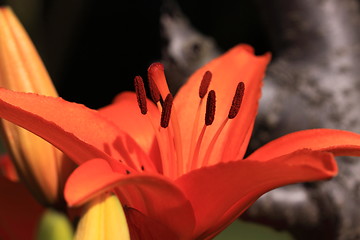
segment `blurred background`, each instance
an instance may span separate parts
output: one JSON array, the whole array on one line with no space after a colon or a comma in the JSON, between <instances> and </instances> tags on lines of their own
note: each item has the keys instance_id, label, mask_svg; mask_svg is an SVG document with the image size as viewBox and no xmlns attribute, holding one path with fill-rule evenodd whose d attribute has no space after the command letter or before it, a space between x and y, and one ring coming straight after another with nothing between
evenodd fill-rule
<instances>
[{"instance_id":1,"label":"blurred background","mask_svg":"<svg viewBox=\"0 0 360 240\"><path fill-rule=\"evenodd\" d=\"M60 93L65 99L83 103L90 107L97 108L109 103L116 94L124 90L133 90L132 81L134 76L138 74L146 77L146 70L151 63L162 59L167 39L163 37L160 19L162 13L172 12L162 0L138 0L112 1L106 2L95 0L78 0L72 1L46 0L13 0L11 4L28 31L36 45ZM226 0L218 7L218 1L181 1L181 8L191 21L192 25L200 32L212 37L220 49L226 50L235 45L242 42L250 43L260 52L270 50L263 27L259 21L257 12L252 1L232 1Z\"/></svg>"},{"instance_id":2,"label":"blurred background","mask_svg":"<svg viewBox=\"0 0 360 240\"><path fill-rule=\"evenodd\" d=\"M326 127L350 130L360 132L360 109L357 105L360 101L360 71L358 66L360 61L360 21L359 0L236 0L209 1L137 0L112 1L84 0L11 0L10 4L31 36L61 96L67 100L82 103L91 108L99 108L108 104L120 91L133 90L133 76L138 75L146 76L146 71L151 62L162 61L165 65L173 93L195 69L238 43L247 43L253 46L258 54L270 51L274 57L266 77L256 130L250 150L285 133L307 128ZM270 194L245 215L245 219L266 224L279 230L289 230L296 239L360 239L358 203L359 199L359 176L360 167L356 160L346 159L342 161L340 177L332 181L318 184L305 184L284 192L296 191L311 192L311 199L306 202L289 203L286 197L276 202ZM215 239L292 239L289 233L279 232L239 221ZM311 226L304 223L309 205L321 209L321 217ZM336 195L348 196L347 201L334 201Z\"/></svg>"}]
</instances>

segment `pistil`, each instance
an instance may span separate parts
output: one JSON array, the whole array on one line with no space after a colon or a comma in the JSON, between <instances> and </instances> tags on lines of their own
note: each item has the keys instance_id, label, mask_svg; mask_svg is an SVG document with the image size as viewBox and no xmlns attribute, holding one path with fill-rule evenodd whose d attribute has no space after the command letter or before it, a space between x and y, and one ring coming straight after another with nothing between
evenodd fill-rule
<instances>
[{"instance_id":1,"label":"pistil","mask_svg":"<svg viewBox=\"0 0 360 240\"><path fill-rule=\"evenodd\" d=\"M170 119L171 124L169 126L171 133L172 137L170 139L174 144L176 154L176 158L172 161L176 161L177 165L176 175L179 176L183 173L185 168L183 158L182 140L180 130L180 126L178 120L175 106L172 106L171 114ZM168 88L164 71L163 65L160 63L154 63L149 67L148 72L148 77L153 80L157 87L159 91L162 98L164 99L170 92Z\"/></svg>"},{"instance_id":2,"label":"pistil","mask_svg":"<svg viewBox=\"0 0 360 240\"><path fill-rule=\"evenodd\" d=\"M159 90L156 84L151 76L148 77L148 78L150 93L151 97L154 102L154 103L158 103L160 101L161 97Z\"/></svg>"},{"instance_id":3,"label":"pistil","mask_svg":"<svg viewBox=\"0 0 360 240\"><path fill-rule=\"evenodd\" d=\"M134 79L135 92L136 92L137 99L138 105L140 109L142 114L147 116L149 121L151 124L155 133L155 136L159 144L159 149L162 160L163 158L162 165L162 170L164 174L169 174L170 171L169 160L171 158L169 148L168 148L163 135L162 135L149 114L147 114L147 104L146 91L144 85L143 80L140 76L136 76ZM152 97L157 95L153 92ZM141 169L141 165L136 167ZM160 96L158 93L158 98L160 98ZM142 160L137 160L140 161Z\"/></svg>"}]
</instances>

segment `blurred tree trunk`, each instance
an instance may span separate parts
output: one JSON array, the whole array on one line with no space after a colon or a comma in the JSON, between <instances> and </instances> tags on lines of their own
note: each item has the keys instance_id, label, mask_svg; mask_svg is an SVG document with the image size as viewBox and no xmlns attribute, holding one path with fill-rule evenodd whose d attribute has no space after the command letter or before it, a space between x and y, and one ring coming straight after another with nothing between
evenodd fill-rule
<instances>
[{"instance_id":1,"label":"blurred tree trunk","mask_svg":"<svg viewBox=\"0 0 360 240\"><path fill-rule=\"evenodd\" d=\"M256 0L258 9L267 30L274 58L269 67L263 90L254 138L250 147L250 151L279 136L298 130L321 127L343 129L360 132L360 109L358 105L360 101L360 20L359 1L353 0L271 0ZM263 196L242 217L247 220L265 224L278 229L290 231L297 240L325 239L330 240L360 239L360 210L358 206L360 202L360 161L348 158L338 158L340 171L339 176L329 181L294 185L275 190ZM172 8L168 8L161 18L167 44L164 48L164 60L171 68L176 81L183 81L194 70L181 63L190 62L192 66L202 62L213 54L216 55L219 48L214 41L209 45L210 37L199 33L190 23L186 16L179 13L178 7L174 3ZM174 52L170 49L173 41L180 41L183 47ZM189 39L196 39L196 35L203 43L194 48ZM205 55L197 49L206 50ZM207 13L207 4L202 10ZM232 22L232 26L237 26L237 22ZM180 34L186 32L186 37Z\"/></svg>"},{"instance_id":2,"label":"blurred tree trunk","mask_svg":"<svg viewBox=\"0 0 360 240\"><path fill-rule=\"evenodd\" d=\"M303 129L324 127L329 128L343 129L360 132L360 109L357 105L360 101L360 19L359 2L354 0L311 0L296 0L292 1L280 0L267 1L263 0L256 0L268 30L275 56L274 60L270 66L265 81L255 136L256 141L252 142L252 150L268 141L289 132ZM354 160L339 158L340 175L331 181L290 186L275 190L265 195L251 207L244 216L245 219L269 225L278 229L285 229L291 232L296 239L328 239L360 239L360 210L358 206L360 202L360 164L359 160Z\"/></svg>"}]
</instances>

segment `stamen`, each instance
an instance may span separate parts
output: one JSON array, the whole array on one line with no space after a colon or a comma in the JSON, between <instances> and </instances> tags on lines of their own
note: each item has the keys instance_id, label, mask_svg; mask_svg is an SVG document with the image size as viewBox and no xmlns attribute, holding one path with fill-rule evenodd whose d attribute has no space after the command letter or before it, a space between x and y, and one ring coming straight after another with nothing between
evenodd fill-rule
<instances>
[{"instance_id":1,"label":"stamen","mask_svg":"<svg viewBox=\"0 0 360 240\"><path fill-rule=\"evenodd\" d=\"M243 97L244 96L245 86L243 82L240 82L237 86L237 88L233 99L231 108L228 115L228 118L231 119L235 118L238 113L240 109Z\"/></svg>"},{"instance_id":2,"label":"stamen","mask_svg":"<svg viewBox=\"0 0 360 240\"><path fill-rule=\"evenodd\" d=\"M164 102L161 117L161 124L160 124L162 128L167 128L169 124L171 114L171 110L173 103L173 98L171 94L169 93L166 97L165 101Z\"/></svg>"},{"instance_id":3,"label":"stamen","mask_svg":"<svg viewBox=\"0 0 360 240\"><path fill-rule=\"evenodd\" d=\"M206 126L208 126L212 124L214 120L216 105L216 98L215 91L213 90L211 90L208 95L207 100L206 108L205 121Z\"/></svg>"},{"instance_id":4,"label":"stamen","mask_svg":"<svg viewBox=\"0 0 360 240\"><path fill-rule=\"evenodd\" d=\"M243 82L239 82L233 99L231 108L228 115L228 118L225 119L216 132L212 139L210 143L203 159L203 165L205 165L205 166L209 164L210 157L214 148L215 144L217 141L221 133L229 120L235 118L238 113L240 109L243 97L244 96L245 86Z\"/></svg>"},{"instance_id":5,"label":"stamen","mask_svg":"<svg viewBox=\"0 0 360 240\"><path fill-rule=\"evenodd\" d=\"M211 154L220 135L227 123L229 119L230 118L226 118L222 123L218 129L217 130L210 143L209 144L204 157L203 160L202 166L207 166L209 163L210 158Z\"/></svg>"},{"instance_id":6,"label":"stamen","mask_svg":"<svg viewBox=\"0 0 360 240\"><path fill-rule=\"evenodd\" d=\"M155 103L159 102L161 98L159 90L155 82L151 76L149 73L148 78L150 93L151 97L154 102Z\"/></svg>"},{"instance_id":7,"label":"stamen","mask_svg":"<svg viewBox=\"0 0 360 240\"><path fill-rule=\"evenodd\" d=\"M126 170L126 174L129 174L132 173L128 170Z\"/></svg>"},{"instance_id":8,"label":"stamen","mask_svg":"<svg viewBox=\"0 0 360 240\"><path fill-rule=\"evenodd\" d=\"M134 79L135 93L136 91L137 101L142 114L144 115L147 113L147 109L146 92L143 80L140 76L136 76Z\"/></svg>"},{"instance_id":9,"label":"stamen","mask_svg":"<svg viewBox=\"0 0 360 240\"><path fill-rule=\"evenodd\" d=\"M182 153L183 149L182 147L182 143L180 131L180 125L177 118L176 110L175 106L172 106L172 95L171 97L171 101L169 100L168 95L170 92L167 84L163 65L160 63L153 63L148 69L148 76L153 79L157 86L161 96L160 100L165 99L162 107L160 106L160 102L157 103L159 111L161 109L162 114L161 121L160 125L163 127L167 127L169 124L169 120L172 123L167 130L170 137L168 141L174 144L176 157L172 161L178 164L177 169L175 169L176 176L178 176L184 172L184 164ZM168 99L168 101L165 100ZM168 103L171 102L171 104Z\"/></svg>"},{"instance_id":10,"label":"stamen","mask_svg":"<svg viewBox=\"0 0 360 240\"><path fill-rule=\"evenodd\" d=\"M212 73L210 71L206 71L201 82L199 90L199 96L200 98L204 98L208 90L208 88L210 84L212 77Z\"/></svg>"},{"instance_id":11,"label":"stamen","mask_svg":"<svg viewBox=\"0 0 360 240\"><path fill-rule=\"evenodd\" d=\"M195 117L190 143L189 160L187 164L188 171L192 169L192 161L194 154L195 143L197 134L197 130L199 123L200 111L203 103L203 99L207 92L211 81L212 75L211 71L207 71L204 75L199 88L199 93L200 101L196 112ZM205 115L205 123L208 122L210 126L211 124L213 120L212 120L210 124L210 118ZM214 106L215 108L215 103Z\"/></svg>"},{"instance_id":12,"label":"stamen","mask_svg":"<svg viewBox=\"0 0 360 240\"><path fill-rule=\"evenodd\" d=\"M215 114L216 104L216 98L215 91L211 90L208 95L207 100L206 106L205 121L205 125L204 125L200 134L197 140L195 148L193 151L193 155L191 163L191 169L195 169L201 166L201 163L199 157L201 146L205 133L207 126L211 125L213 123Z\"/></svg>"},{"instance_id":13,"label":"stamen","mask_svg":"<svg viewBox=\"0 0 360 240\"><path fill-rule=\"evenodd\" d=\"M201 146L205 133L207 127L208 126L204 125L198 138L196 144L194 151L194 152L191 163L191 169L196 169L200 167L201 165L201 163L199 157Z\"/></svg>"},{"instance_id":14,"label":"stamen","mask_svg":"<svg viewBox=\"0 0 360 240\"><path fill-rule=\"evenodd\" d=\"M156 138L159 144L159 148L161 157L162 169L160 169L160 173L161 171L164 175L169 176L170 174L170 163L168 151L168 143L160 132L157 124L155 124L150 116L150 114L145 115L147 116L153 128L155 135Z\"/></svg>"}]
</instances>

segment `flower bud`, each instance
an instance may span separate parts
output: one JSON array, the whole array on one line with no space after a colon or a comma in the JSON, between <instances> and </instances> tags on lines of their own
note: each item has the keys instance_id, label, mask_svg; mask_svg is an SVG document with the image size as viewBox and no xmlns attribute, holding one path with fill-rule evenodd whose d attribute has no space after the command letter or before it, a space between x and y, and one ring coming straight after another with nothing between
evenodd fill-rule
<instances>
[{"instance_id":1,"label":"flower bud","mask_svg":"<svg viewBox=\"0 0 360 240\"><path fill-rule=\"evenodd\" d=\"M17 126L5 120L1 119L1 126L10 156L20 178L37 199L42 203L47 204L53 204L58 201L61 193L64 179L64 175L69 173L71 166L62 153L47 142L24 129ZM31 92L51 96L57 96L57 93L47 72L47 71L29 37L11 9L8 7L0 7L0 87L21 92Z\"/></svg>"}]
</instances>

